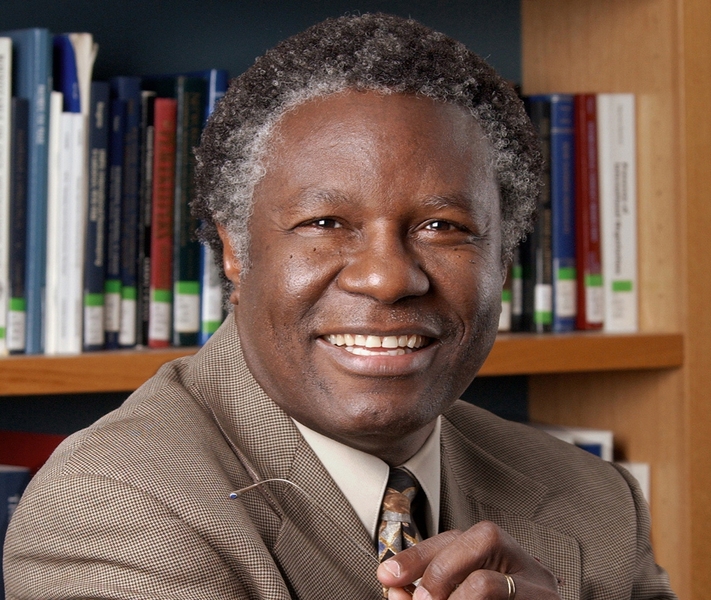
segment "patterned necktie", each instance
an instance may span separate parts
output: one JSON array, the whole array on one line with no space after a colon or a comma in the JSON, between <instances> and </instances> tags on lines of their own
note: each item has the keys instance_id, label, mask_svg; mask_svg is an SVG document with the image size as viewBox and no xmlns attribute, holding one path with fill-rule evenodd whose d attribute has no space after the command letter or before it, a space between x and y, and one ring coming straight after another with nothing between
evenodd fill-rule
<instances>
[{"instance_id":1,"label":"patterned necktie","mask_svg":"<svg viewBox=\"0 0 711 600\"><path fill-rule=\"evenodd\" d=\"M403 468L395 468L390 471L386 492L383 499L378 539L378 555L381 562L393 556L399 551L413 546L422 540L411 514L411 504L414 500L418 491L418 486L412 475Z\"/></svg>"}]
</instances>

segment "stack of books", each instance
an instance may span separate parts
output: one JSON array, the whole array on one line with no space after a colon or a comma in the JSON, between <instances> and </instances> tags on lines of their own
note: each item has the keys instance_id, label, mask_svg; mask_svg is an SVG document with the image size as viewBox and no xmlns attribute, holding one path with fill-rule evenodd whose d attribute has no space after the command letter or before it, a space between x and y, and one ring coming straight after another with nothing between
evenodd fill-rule
<instances>
[{"instance_id":1,"label":"stack of books","mask_svg":"<svg viewBox=\"0 0 711 600\"><path fill-rule=\"evenodd\" d=\"M618 333L636 332L638 328L636 209L636 187L635 98L633 94L555 94L531 96L524 99L531 119L539 135L544 163L544 183L538 202L538 216L534 230L518 248L509 272L502 299L501 331L564 332L575 330L601 330Z\"/></svg>"},{"instance_id":2,"label":"stack of books","mask_svg":"<svg viewBox=\"0 0 711 600\"><path fill-rule=\"evenodd\" d=\"M47 29L35 28L0 33L0 353L69 354L112 348L190 346L204 343L223 320L221 288L213 258L194 238L198 224L190 214L194 161L192 150L198 143L204 123L228 85L227 72L218 69L145 78L126 76L103 82L91 81L98 48L89 32L52 35Z\"/></svg>"}]
</instances>

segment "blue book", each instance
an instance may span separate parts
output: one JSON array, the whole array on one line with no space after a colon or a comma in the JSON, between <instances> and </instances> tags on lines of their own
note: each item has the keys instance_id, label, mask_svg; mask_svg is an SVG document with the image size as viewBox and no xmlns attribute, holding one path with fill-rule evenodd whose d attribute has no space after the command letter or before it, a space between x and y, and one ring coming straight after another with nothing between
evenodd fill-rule
<instances>
[{"instance_id":1,"label":"blue book","mask_svg":"<svg viewBox=\"0 0 711 600\"><path fill-rule=\"evenodd\" d=\"M119 348L119 333L121 322L121 209L124 151L124 136L126 113L126 102L115 98L110 105L109 158L108 194L106 200L105 268L104 297L105 325L105 346L109 349Z\"/></svg>"},{"instance_id":2,"label":"blue book","mask_svg":"<svg viewBox=\"0 0 711 600\"><path fill-rule=\"evenodd\" d=\"M551 133L550 140L551 162L551 172L550 179L552 223L553 297L553 322L552 327L554 332L565 332L574 330L577 311L576 295L577 291L576 271L575 206L575 175L574 100L572 95L552 94L550 98L551 112Z\"/></svg>"},{"instance_id":3,"label":"blue book","mask_svg":"<svg viewBox=\"0 0 711 600\"><path fill-rule=\"evenodd\" d=\"M205 245L201 245L200 253L201 301L201 316L198 343L203 346L224 320L224 315L222 299L222 282L211 249ZM226 93L229 79L227 70L222 69L211 69L211 70L192 72L185 75L203 77L207 83L207 97L205 119L206 123L213 111L217 102Z\"/></svg>"},{"instance_id":4,"label":"blue book","mask_svg":"<svg viewBox=\"0 0 711 600\"><path fill-rule=\"evenodd\" d=\"M42 327L43 304L46 276L46 202L47 194L49 95L51 90L52 68L52 38L48 30L43 28L3 31L0 36L11 38L13 43L13 95L29 100L29 135L28 160L27 217L26 303L26 353L39 354L43 351Z\"/></svg>"},{"instance_id":5,"label":"blue book","mask_svg":"<svg viewBox=\"0 0 711 600\"><path fill-rule=\"evenodd\" d=\"M77 113L81 112L80 91L75 51L68 34L59 34L54 36L53 41L53 61L54 89L63 93L63 111L68 112Z\"/></svg>"},{"instance_id":6,"label":"blue book","mask_svg":"<svg viewBox=\"0 0 711 600\"><path fill-rule=\"evenodd\" d=\"M19 502L21 496L29 482L31 477L29 468L16 466L0 465L0 564L2 564L3 543L5 538L10 520ZM0 598L5 598L5 593L1 574L0 577Z\"/></svg>"},{"instance_id":7,"label":"blue book","mask_svg":"<svg viewBox=\"0 0 711 600\"><path fill-rule=\"evenodd\" d=\"M136 346L137 318L138 238L139 191L140 175L140 147L141 107L141 79L137 77L115 77L110 80L112 98L124 101L126 107L124 137L124 156L122 176L121 215L121 247L120 268L121 290L121 308L119 342L120 347L128 348Z\"/></svg>"},{"instance_id":8,"label":"blue book","mask_svg":"<svg viewBox=\"0 0 711 600\"><path fill-rule=\"evenodd\" d=\"M90 96L88 163L89 185L89 202L87 215L86 246L84 266L84 283L83 306L84 314L83 347L86 352L103 349L105 340L104 325L105 235L106 220L105 216L108 179L108 157L110 105L109 86L107 82L92 82Z\"/></svg>"}]
</instances>

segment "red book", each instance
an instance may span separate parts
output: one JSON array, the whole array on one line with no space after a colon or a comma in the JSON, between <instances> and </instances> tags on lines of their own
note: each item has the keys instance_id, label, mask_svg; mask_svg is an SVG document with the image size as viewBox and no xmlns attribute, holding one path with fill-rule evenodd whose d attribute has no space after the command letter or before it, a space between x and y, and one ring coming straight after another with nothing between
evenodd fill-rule
<instances>
[{"instance_id":1,"label":"red book","mask_svg":"<svg viewBox=\"0 0 711 600\"><path fill-rule=\"evenodd\" d=\"M575 140L576 216L576 241L577 307L576 328L583 330L601 329L603 325L604 311L600 237L600 217L598 183L596 98L594 94L581 94L574 97L575 119Z\"/></svg>"},{"instance_id":2,"label":"red book","mask_svg":"<svg viewBox=\"0 0 711 600\"><path fill-rule=\"evenodd\" d=\"M154 348L170 346L171 337L172 307L173 218L174 210L177 108L177 100L170 98L155 98L154 160L153 197L151 231L151 262L148 346Z\"/></svg>"},{"instance_id":3,"label":"red book","mask_svg":"<svg viewBox=\"0 0 711 600\"><path fill-rule=\"evenodd\" d=\"M1 430L0 435L0 464L28 467L33 475L40 468L66 436L61 435Z\"/></svg>"}]
</instances>

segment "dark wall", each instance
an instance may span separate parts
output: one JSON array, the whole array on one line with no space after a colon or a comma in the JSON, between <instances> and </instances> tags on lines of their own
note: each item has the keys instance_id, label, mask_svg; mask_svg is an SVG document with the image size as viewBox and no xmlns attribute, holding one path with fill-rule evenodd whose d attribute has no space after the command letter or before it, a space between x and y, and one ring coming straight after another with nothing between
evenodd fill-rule
<instances>
[{"instance_id":1,"label":"dark wall","mask_svg":"<svg viewBox=\"0 0 711 600\"><path fill-rule=\"evenodd\" d=\"M95 71L97 80L116 75L134 75L226 67L234 77L246 69L256 57L280 40L325 18L350 13L381 11L412 17L459 40L483 56L507 78L516 82L520 81L520 17L519 0L388 0L300 0L273 1L199 0L0 0L0 30L35 26L48 27L52 32L87 31L93 33L100 49Z\"/></svg>"}]
</instances>

